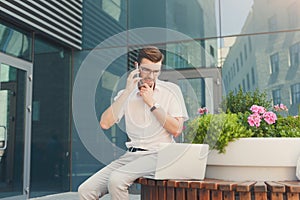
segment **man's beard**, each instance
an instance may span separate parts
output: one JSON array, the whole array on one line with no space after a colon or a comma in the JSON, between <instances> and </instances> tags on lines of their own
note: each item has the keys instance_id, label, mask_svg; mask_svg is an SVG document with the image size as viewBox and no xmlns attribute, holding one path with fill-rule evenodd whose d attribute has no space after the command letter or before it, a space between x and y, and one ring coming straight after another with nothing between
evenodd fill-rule
<instances>
[{"instance_id":1,"label":"man's beard","mask_svg":"<svg viewBox=\"0 0 300 200\"><path fill-rule=\"evenodd\" d=\"M153 91L155 87L155 80L151 78L145 78L141 80L138 82L138 86L139 90L141 87L145 87L145 83L146 84L150 87L154 86L153 87Z\"/></svg>"}]
</instances>

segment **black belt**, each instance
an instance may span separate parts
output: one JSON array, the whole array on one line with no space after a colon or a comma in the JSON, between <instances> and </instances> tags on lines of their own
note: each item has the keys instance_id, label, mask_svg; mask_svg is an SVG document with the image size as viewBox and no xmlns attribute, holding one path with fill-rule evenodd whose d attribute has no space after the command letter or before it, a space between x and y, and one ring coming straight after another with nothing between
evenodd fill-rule
<instances>
[{"instance_id":1,"label":"black belt","mask_svg":"<svg viewBox=\"0 0 300 200\"><path fill-rule=\"evenodd\" d=\"M129 148L128 149L129 152L144 151L148 151L145 149L139 148L131 147Z\"/></svg>"}]
</instances>

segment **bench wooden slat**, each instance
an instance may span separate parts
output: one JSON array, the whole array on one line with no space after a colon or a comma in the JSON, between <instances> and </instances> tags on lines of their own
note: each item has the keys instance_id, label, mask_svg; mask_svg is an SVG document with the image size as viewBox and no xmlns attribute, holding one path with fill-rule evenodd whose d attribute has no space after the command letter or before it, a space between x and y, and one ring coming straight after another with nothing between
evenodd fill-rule
<instances>
[{"instance_id":1,"label":"bench wooden slat","mask_svg":"<svg viewBox=\"0 0 300 200\"><path fill-rule=\"evenodd\" d=\"M267 185L263 182L259 181L257 182L256 182L253 189L254 189L254 194L255 200L267 200Z\"/></svg>"},{"instance_id":2,"label":"bench wooden slat","mask_svg":"<svg viewBox=\"0 0 300 200\"><path fill-rule=\"evenodd\" d=\"M255 194L255 200L268 200L267 195L267 193L262 192L258 192L256 193Z\"/></svg>"},{"instance_id":3,"label":"bench wooden slat","mask_svg":"<svg viewBox=\"0 0 300 200\"><path fill-rule=\"evenodd\" d=\"M147 185L148 179L146 178L139 178L138 181L140 184Z\"/></svg>"},{"instance_id":4,"label":"bench wooden slat","mask_svg":"<svg viewBox=\"0 0 300 200\"><path fill-rule=\"evenodd\" d=\"M222 192L223 191L217 190L211 190L211 200L222 200L222 195L223 197Z\"/></svg>"},{"instance_id":5,"label":"bench wooden slat","mask_svg":"<svg viewBox=\"0 0 300 200\"><path fill-rule=\"evenodd\" d=\"M216 183L218 184L218 189L222 191L232 191L236 189L237 183L235 182L231 182L223 181L225 182L220 182Z\"/></svg>"},{"instance_id":6,"label":"bench wooden slat","mask_svg":"<svg viewBox=\"0 0 300 200\"><path fill-rule=\"evenodd\" d=\"M179 187L175 189L176 193L175 191L176 196L176 200L187 200L185 199L186 193L186 192L185 188L181 188Z\"/></svg>"},{"instance_id":7,"label":"bench wooden slat","mask_svg":"<svg viewBox=\"0 0 300 200\"><path fill-rule=\"evenodd\" d=\"M298 181L280 181L282 182L278 182L280 183L284 185L285 185L286 191L286 199L289 200L299 200L300 198L300 182Z\"/></svg>"},{"instance_id":8,"label":"bench wooden slat","mask_svg":"<svg viewBox=\"0 0 300 200\"><path fill-rule=\"evenodd\" d=\"M262 181L254 182L256 181L237 182L220 180L210 179L206 179L201 181L193 180L158 180L143 178L139 178L134 182L141 184L141 199L144 200L235 200L236 197L241 200L290 200L300 200L300 181L268 181L264 182Z\"/></svg>"},{"instance_id":9,"label":"bench wooden slat","mask_svg":"<svg viewBox=\"0 0 300 200\"><path fill-rule=\"evenodd\" d=\"M241 182L237 183L236 190L239 194L240 199L247 200L251 200L251 194L253 190L254 186L256 182L254 181L250 181L252 182Z\"/></svg>"},{"instance_id":10,"label":"bench wooden slat","mask_svg":"<svg viewBox=\"0 0 300 200\"><path fill-rule=\"evenodd\" d=\"M167 200L170 199L171 200L175 200L175 188L173 187L167 187Z\"/></svg>"},{"instance_id":11,"label":"bench wooden slat","mask_svg":"<svg viewBox=\"0 0 300 200\"><path fill-rule=\"evenodd\" d=\"M223 191L223 200L235 200L235 191Z\"/></svg>"},{"instance_id":12,"label":"bench wooden slat","mask_svg":"<svg viewBox=\"0 0 300 200\"><path fill-rule=\"evenodd\" d=\"M259 181L255 183L254 187L254 191L257 192L267 192L267 186L264 182L260 181Z\"/></svg>"},{"instance_id":13,"label":"bench wooden slat","mask_svg":"<svg viewBox=\"0 0 300 200\"><path fill-rule=\"evenodd\" d=\"M198 189L198 194L200 198L200 200L210 200L210 190L204 189L200 189L199 191Z\"/></svg>"},{"instance_id":14,"label":"bench wooden slat","mask_svg":"<svg viewBox=\"0 0 300 200\"><path fill-rule=\"evenodd\" d=\"M156 183L157 186L166 186L167 184L167 180L157 180Z\"/></svg>"},{"instance_id":15,"label":"bench wooden slat","mask_svg":"<svg viewBox=\"0 0 300 200\"><path fill-rule=\"evenodd\" d=\"M239 192L239 195L240 199L245 200L251 200L251 192L250 191L248 192Z\"/></svg>"},{"instance_id":16,"label":"bench wooden slat","mask_svg":"<svg viewBox=\"0 0 300 200\"><path fill-rule=\"evenodd\" d=\"M283 184L283 186L284 184L287 192L296 193L300 193L300 181L280 181L279 183Z\"/></svg>"},{"instance_id":17,"label":"bench wooden slat","mask_svg":"<svg viewBox=\"0 0 300 200\"><path fill-rule=\"evenodd\" d=\"M285 191L285 186L282 184L278 182L268 181L266 182L268 190L272 192L284 193Z\"/></svg>"},{"instance_id":18,"label":"bench wooden slat","mask_svg":"<svg viewBox=\"0 0 300 200\"><path fill-rule=\"evenodd\" d=\"M208 179L205 179L203 182L203 187L206 189L213 190L217 190L218 189L218 185L216 181Z\"/></svg>"},{"instance_id":19,"label":"bench wooden slat","mask_svg":"<svg viewBox=\"0 0 300 200\"><path fill-rule=\"evenodd\" d=\"M300 198L300 194L298 193L292 193L288 192L287 195L287 200L299 200Z\"/></svg>"},{"instance_id":20,"label":"bench wooden slat","mask_svg":"<svg viewBox=\"0 0 300 200\"><path fill-rule=\"evenodd\" d=\"M194 188L189 188L188 190L187 188L186 194L187 200L195 200L193 199L197 200L198 198L198 189Z\"/></svg>"},{"instance_id":21,"label":"bench wooden slat","mask_svg":"<svg viewBox=\"0 0 300 200\"><path fill-rule=\"evenodd\" d=\"M177 187L177 185L179 181L175 180L168 180L167 183L167 187Z\"/></svg>"},{"instance_id":22,"label":"bench wooden slat","mask_svg":"<svg viewBox=\"0 0 300 200\"><path fill-rule=\"evenodd\" d=\"M253 189L256 182L254 181L250 181L252 182L241 182L237 183L236 190L236 191L241 192L249 192Z\"/></svg>"},{"instance_id":23,"label":"bench wooden slat","mask_svg":"<svg viewBox=\"0 0 300 200\"><path fill-rule=\"evenodd\" d=\"M167 200L167 187L166 189L167 181L165 180L157 180L156 184L158 188L158 199L165 200Z\"/></svg>"},{"instance_id":24,"label":"bench wooden slat","mask_svg":"<svg viewBox=\"0 0 300 200\"><path fill-rule=\"evenodd\" d=\"M203 181L191 181L190 186L190 188L197 188L201 189L204 188Z\"/></svg>"},{"instance_id":25,"label":"bench wooden slat","mask_svg":"<svg viewBox=\"0 0 300 200\"><path fill-rule=\"evenodd\" d=\"M270 197L270 199L275 200L283 200L284 198L283 199L283 194L285 191L285 186L283 184L276 182L268 181L266 182Z\"/></svg>"},{"instance_id":26,"label":"bench wooden slat","mask_svg":"<svg viewBox=\"0 0 300 200\"><path fill-rule=\"evenodd\" d=\"M177 185L179 186L177 187L186 188L190 188L190 185L192 181L178 181Z\"/></svg>"},{"instance_id":27,"label":"bench wooden slat","mask_svg":"<svg viewBox=\"0 0 300 200\"><path fill-rule=\"evenodd\" d=\"M148 179L147 181L147 185L152 186L156 186L156 180L152 179Z\"/></svg>"}]
</instances>

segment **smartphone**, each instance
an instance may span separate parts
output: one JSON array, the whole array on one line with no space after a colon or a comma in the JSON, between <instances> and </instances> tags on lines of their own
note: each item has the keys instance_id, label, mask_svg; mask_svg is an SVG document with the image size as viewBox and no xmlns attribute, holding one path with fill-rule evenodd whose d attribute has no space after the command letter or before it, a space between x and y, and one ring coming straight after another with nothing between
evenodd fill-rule
<instances>
[{"instance_id":1,"label":"smartphone","mask_svg":"<svg viewBox=\"0 0 300 200\"><path fill-rule=\"evenodd\" d=\"M138 82L137 86L138 84L138 88L140 91L143 86L144 88L143 84L144 86L143 80L138 81Z\"/></svg>"}]
</instances>

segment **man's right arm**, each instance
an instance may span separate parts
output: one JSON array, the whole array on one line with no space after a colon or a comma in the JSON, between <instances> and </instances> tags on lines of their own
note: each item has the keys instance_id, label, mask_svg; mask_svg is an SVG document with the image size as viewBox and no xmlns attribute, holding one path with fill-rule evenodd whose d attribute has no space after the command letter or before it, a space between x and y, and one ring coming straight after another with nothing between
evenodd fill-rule
<instances>
[{"instance_id":1,"label":"man's right arm","mask_svg":"<svg viewBox=\"0 0 300 200\"><path fill-rule=\"evenodd\" d=\"M119 113L120 113L123 106L129 95L129 94L125 89L117 99L109 108L105 110L101 117L100 121L100 125L102 129L108 129L116 123L119 119L118 120Z\"/></svg>"},{"instance_id":2,"label":"man's right arm","mask_svg":"<svg viewBox=\"0 0 300 200\"><path fill-rule=\"evenodd\" d=\"M122 93L107 110L105 110L101 117L100 121L100 125L102 129L108 129L116 123L119 119L119 114L121 111L125 102L128 98L132 91L137 87L137 82L142 78L135 76L140 73L137 67L136 69L132 71L129 75L127 79L127 82L125 90Z\"/></svg>"}]
</instances>

